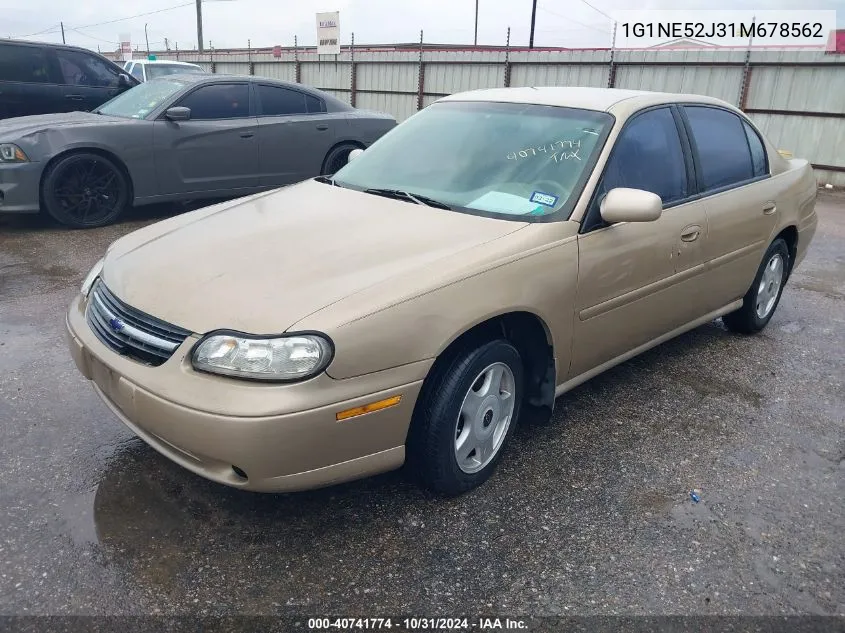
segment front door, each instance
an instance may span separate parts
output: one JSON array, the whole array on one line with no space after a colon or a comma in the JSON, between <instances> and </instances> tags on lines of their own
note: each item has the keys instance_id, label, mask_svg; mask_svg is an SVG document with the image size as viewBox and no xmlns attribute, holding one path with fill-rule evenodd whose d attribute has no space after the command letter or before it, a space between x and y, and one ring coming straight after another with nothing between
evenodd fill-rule
<instances>
[{"instance_id":1,"label":"front door","mask_svg":"<svg viewBox=\"0 0 845 633\"><path fill-rule=\"evenodd\" d=\"M251 113L249 84L244 81L231 83L202 85L173 105L191 109L190 119L186 121L172 121L163 116L155 122L154 135L155 162L160 194L188 194L195 192L211 195L236 195L246 189L257 187L260 181L258 160L257 119Z\"/></svg>"},{"instance_id":2,"label":"front door","mask_svg":"<svg viewBox=\"0 0 845 633\"><path fill-rule=\"evenodd\" d=\"M91 54L71 49L56 49L55 53L61 70L64 107L63 111L91 111L119 94L122 90L119 83L120 69Z\"/></svg>"},{"instance_id":3,"label":"front door","mask_svg":"<svg viewBox=\"0 0 845 633\"><path fill-rule=\"evenodd\" d=\"M693 189L690 163L679 133L680 120L669 106L641 112L626 123L611 154L579 237L579 267L571 362L569 378L574 378L691 321L696 309L689 304L694 298L696 280L704 268L704 250L707 238L707 219L703 204L692 199ZM600 219L599 203L607 192L616 187L626 187L650 191L660 196L664 204L663 216L654 221L608 225Z\"/></svg>"}]
</instances>

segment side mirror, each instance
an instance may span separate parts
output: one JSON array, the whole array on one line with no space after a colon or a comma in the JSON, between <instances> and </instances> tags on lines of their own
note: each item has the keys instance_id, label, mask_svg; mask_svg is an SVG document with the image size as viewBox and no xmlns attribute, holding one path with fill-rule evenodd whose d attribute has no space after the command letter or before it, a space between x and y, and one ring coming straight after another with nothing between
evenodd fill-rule
<instances>
[{"instance_id":1,"label":"side mirror","mask_svg":"<svg viewBox=\"0 0 845 633\"><path fill-rule=\"evenodd\" d=\"M647 222L656 220L662 215L662 199L654 193L638 189L622 188L615 188L606 194L600 205L600 211L602 219L609 224L624 222Z\"/></svg>"},{"instance_id":2,"label":"side mirror","mask_svg":"<svg viewBox=\"0 0 845 633\"><path fill-rule=\"evenodd\" d=\"M364 151L363 149L357 148L352 150L351 150L348 156L347 162L351 162L352 161L361 155Z\"/></svg>"},{"instance_id":3,"label":"side mirror","mask_svg":"<svg viewBox=\"0 0 845 633\"><path fill-rule=\"evenodd\" d=\"M118 87L124 89L132 87L132 83L128 75L124 73L120 73L118 79Z\"/></svg>"},{"instance_id":4,"label":"side mirror","mask_svg":"<svg viewBox=\"0 0 845 633\"><path fill-rule=\"evenodd\" d=\"M184 107L172 107L167 109L165 113L165 117L172 121L186 121L190 119L191 113L190 108Z\"/></svg>"}]
</instances>

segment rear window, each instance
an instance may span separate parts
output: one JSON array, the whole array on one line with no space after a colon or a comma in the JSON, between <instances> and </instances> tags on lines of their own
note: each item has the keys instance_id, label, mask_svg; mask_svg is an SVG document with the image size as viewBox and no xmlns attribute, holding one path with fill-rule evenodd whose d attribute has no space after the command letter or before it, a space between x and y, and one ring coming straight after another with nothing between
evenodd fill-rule
<instances>
[{"instance_id":1,"label":"rear window","mask_svg":"<svg viewBox=\"0 0 845 633\"><path fill-rule=\"evenodd\" d=\"M202 68L191 66L175 64L147 64L146 67L147 78L149 79L177 74L200 74L204 73Z\"/></svg>"},{"instance_id":2,"label":"rear window","mask_svg":"<svg viewBox=\"0 0 845 633\"><path fill-rule=\"evenodd\" d=\"M31 83L50 83L49 63L46 52L42 47L8 44L0 44L0 80L5 81Z\"/></svg>"},{"instance_id":3,"label":"rear window","mask_svg":"<svg viewBox=\"0 0 845 633\"><path fill-rule=\"evenodd\" d=\"M723 109L701 106L684 106L698 152L701 171L701 179L705 190L712 190L743 182L754 177L751 151L742 120L736 115Z\"/></svg>"}]
</instances>

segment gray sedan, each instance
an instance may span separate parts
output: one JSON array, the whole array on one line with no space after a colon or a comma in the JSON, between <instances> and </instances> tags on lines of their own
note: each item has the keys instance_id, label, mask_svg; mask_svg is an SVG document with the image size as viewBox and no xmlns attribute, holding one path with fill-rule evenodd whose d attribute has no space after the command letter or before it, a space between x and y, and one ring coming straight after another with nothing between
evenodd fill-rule
<instances>
[{"instance_id":1,"label":"gray sedan","mask_svg":"<svg viewBox=\"0 0 845 633\"><path fill-rule=\"evenodd\" d=\"M95 111L22 117L0 121L0 213L36 213L42 208L61 224L79 228L99 226L113 222L129 206L170 201L233 197L259 192L335 171L344 165L351 150L368 146L397 124L389 115L358 110L324 92L295 84L254 77L207 75L179 75L148 81L114 98Z\"/></svg>"}]
</instances>

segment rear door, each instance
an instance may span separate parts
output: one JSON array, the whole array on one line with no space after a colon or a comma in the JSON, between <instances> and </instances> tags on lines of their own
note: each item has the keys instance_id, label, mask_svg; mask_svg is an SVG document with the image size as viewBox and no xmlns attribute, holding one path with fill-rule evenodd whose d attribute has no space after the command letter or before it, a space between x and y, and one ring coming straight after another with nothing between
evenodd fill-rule
<instances>
[{"instance_id":1,"label":"rear door","mask_svg":"<svg viewBox=\"0 0 845 633\"><path fill-rule=\"evenodd\" d=\"M58 60L63 83L63 98L65 102L65 111L91 111L117 95L122 91L119 84L120 69L94 55L76 49L55 49L55 54Z\"/></svg>"},{"instance_id":2,"label":"rear door","mask_svg":"<svg viewBox=\"0 0 845 633\"><path fill-rule=\"evenodd\" d=\"M310 94L278 85L257 83L255 87L258 100L259 144L259 159L262 185L281 186L319 175L325 157L336 140L338 119L326 114L326 106L322 100Z\"/></svg>"},{"instance_id":3,"label":"rear door","mask_svg":"<svg viewBox=\"0 0 845 633\"><path fill-rule=\"evenodd\" d=\"M250 84L246 82L229 82L200 85L173 105L191 109L191 119L186 121L171 121L163 117L154 123L154 150L160 194L202 192L219 192L223 195L233 190L257 187L260 181L258 158L257 120L250 102Z\"/></svg>"},{"instance_id":4,"label":"rear door","mask_svg":"<svg viewBox=\"0 0 845 633\"><path fill-rule=\"evenodd\" d=\"M695 282L703 270L703 244L706 239L706 216L704 208L695 197L691 162L680 117L670 105L644 111L629 119L617 140L582 226L579 238L579 269L570 378L580 375L691 321L694 317ZM607 224L601 220L599 206L605 194L618 186L650 191L662 197L664 211L657 221Z\"/></svg>"},{"instance_id":5,"label":"rear door","mask_svg":"<svg viewBox=\"0 0 845 633\"><path fill-rule=\"evenodd\" d=\"M55 70L46 47L14 43L0 42L0 118L5 118L62 112L63 108L61 88L56 83Z\"/></svg>"},{"instance_id":6,"label":"rear door","mask_svg":"<svg viewBox=\"0 0 845 633\"><path fill-rule=\"evenodd\" d=\"M763 144L757 132L742 117L727 109L705 105L686 105L681 108L684 114L698 173L698 185L706 208L709 233L705 256L710 264L702 297L711 311L743 296L752 282L778 221L779 184L769 177L769 169Z\"/></svg>"}]
</instances>

